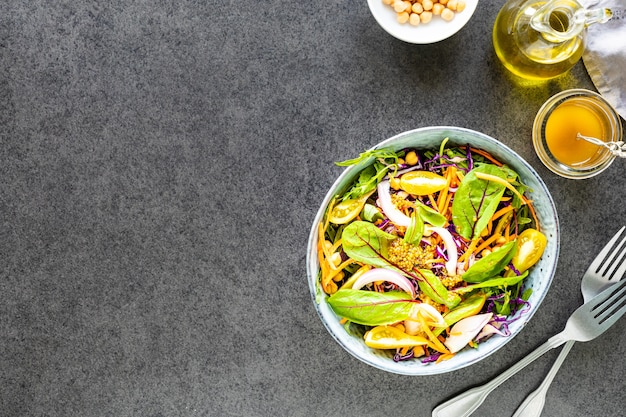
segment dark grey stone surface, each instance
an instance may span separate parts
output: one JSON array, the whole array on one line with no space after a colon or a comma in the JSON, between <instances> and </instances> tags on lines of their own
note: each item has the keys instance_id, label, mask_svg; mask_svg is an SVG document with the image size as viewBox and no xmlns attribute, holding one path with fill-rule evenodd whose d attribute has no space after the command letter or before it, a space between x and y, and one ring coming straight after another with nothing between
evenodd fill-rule
<instances>
[{"instance_id":1,"label":"dark grey stone surface","mask_svg":"<svg viewBox=\"0 0 626 417\"><path fill-rule=\"evenodd\" d=\"M468 26L449 39L433 45L414 46L391 38L375 22L364 2L206 1L2 1L0 17L0 416L429 416L434 405L474 385L484 382L563 328L566 318L581 301L580 276L607 237L625 222L624 183L626 164L619 160L598 178L576 182L556 177L540 164L529 137L534 116L545 99L566 88L594 88L581 62L564 77L537 86L519 85L498 64L491 46L491 28L501 2L482 0ZM355 360L333 341L316 315L306 282L305 245L317 206L341 169L332 165L402 131L429 125L456 125L481 131L501 140L529 160L552 190L560 216L562 236L561 256L555 281L538 313L519 336L485 362L451 374L429 377L408 377L385 373ZM597 340L576 345L549 392L545 416L624 416L625 320ZM551 352L493 393L475 415L484 417L510 415L546 373L557 352Z\"/></svg>"}]
</instances>

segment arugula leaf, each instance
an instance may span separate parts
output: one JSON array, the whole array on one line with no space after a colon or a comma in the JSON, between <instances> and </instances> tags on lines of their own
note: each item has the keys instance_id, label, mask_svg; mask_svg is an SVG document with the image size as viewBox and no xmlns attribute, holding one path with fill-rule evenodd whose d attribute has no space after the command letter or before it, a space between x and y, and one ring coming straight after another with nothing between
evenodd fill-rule
<instances>
[{"instance_id":1,"label":"arugula leaf","mask_svg":"<svg viewBox=\"0 0 626 417\"><path fill-rule=\"evenodd\" d=\"M377 162L362 170L358 179L352 187L346 192L342 198L342 200L353 199L357 199L375 190L377 185L384 178L388 171L389 167Z\"/></svg>"},{"instance_id":2,"label":"arugula leaf","mask_svg":"<svg viewBox=\"0 0 626 417\"><path fill-rule=\"evenodd\" d=\"M477 166L466 175L461 182L455 194L452 206L452 219L458 233L467 239L474 239L478 237L487 225L490 219L495 212L505 189L503 185L496 182L478 179L475 173L480 172L506 179L507 173L495 165L487 164L482 164Z\"/></svg>"},{"instance_id":3,"label":"arugula leaf","mask_svg":"<svg viewBox=\"0 0 626 417\"><path fill-rule=\"evenodd\" d=\"M348 289L341 289L328 298L328 303L336 314L347 319L352 322L369 326L373 326L391 324L408 318L414 301L412 300L410 295L405 292L393 291L382 293L371 291Z\"/></svg>"},{"instance_id":4,"label":"arugula leaf","mask_svg":"<svg viewBox=\"0 0 626 417\"><path fill-rule=\"evenodd\" d=\"M380 149L371 149L360 154L359 157L335 163L339 166L348 166L355 165L362 163L371 159L375 159L375 162L362 170L359 175L358 179L342 198L343 200L350 199L356 199L374 190L378 184L383 179L390 169L397 169L399 158L404 155L404 151L396 152L387 148Z\"/></svg>"},{"instance_id":5,"label":"arugula leaf","mask_svg":"<svg viewBox=\"0 0 626 417\"><path fill-rule=\"evenodd\" d=\"M462 275L462 279L467 282L474 283L482 282L499 274L510 261L513 257L517 248L517 241L516 240L507 243L486 256L480 259L476 262Z\"/></svg>"},{"instance_id":6,"label":"arugula leaf","mask_svg":"<svg viewBox=\"0 0 626 417\"><path fill-rule=\"evenodd\" d=\"M389 148L383 148L379 149L371 149L366 151L362 153L356 158L334 163L339 166L349 166L358 164L371 158L373 158L385 160L390 159L396 164L398 163L398 158L404 155L404 152L396 152Z\"/></svg>"},{"instance_id":7,"label":"arugula leaf","mask_svg":"<svg viewBox=\"0 0 626 417\"><path fill-rule=\"evenodd\" d=\"M528 301L531 295L532 295L533 289L531 288L527 288L523 293L521 297L522 300L527 301Z\"/></svg>"}]
</instances>

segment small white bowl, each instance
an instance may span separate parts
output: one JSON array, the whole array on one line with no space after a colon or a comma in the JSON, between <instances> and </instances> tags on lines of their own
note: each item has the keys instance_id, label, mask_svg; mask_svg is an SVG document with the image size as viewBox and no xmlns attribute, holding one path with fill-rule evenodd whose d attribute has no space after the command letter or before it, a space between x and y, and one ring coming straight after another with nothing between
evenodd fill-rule
<instances>
[{"instance_id":1,"label":"small white bowl","mask_svg":"<svg viewBox=\"0 0 626 417\"><path fill-rule=\"evenodd\" d=\"M454 18L450 21L446 21L439 16L433 16L433 18L429 23L413 26L408 23L401 24L397 20L397 14L391 6L383 4L382 0L368 0L369 8L375 19L384 30L396 38L409 43L418 44L428 44L437 42L450 37L460 30L471 18L478 4L478 0L466 0L466 7L462 12L456 13Z\"/></svg>"},{"instance_id":2,"label":"small white bowl","mask_svg":"<svg viewBox=\"0 0 626 417\"><path fill-rule=\"evenodd\" d=\"M363 338L348 333L328 303L327 298L320 286L318 275L320 266L317 255L318 226L331 199L336 195L344 192L358 176L361 170L371 163L371 159L346 168L332 186L323 201L313 223L309 237L306 263L309 287L315 307L324 325L336 341L348 352L360 360L374 367L393 373L408 375L431 375L454 371L479 362L506 345L514 336L518 334L538 309L550 286L556 269L559 250L559 226L556 208L549 191L540 177L528 163L510 148L493 138L482 133L467 129L457 127L436 126L422 128L402 133L378 144L375 148L391 148L395 151L408 148L427 149L436 149L444 138L449 138L448 146L469 145L487 152L516 171L523 181L532 191L530 195L543 232L547 238L547 244L541 259L533 268L524 282L525 288L532 288L533 292L529 298L530 308L522 315L518 312L519 319L509 324L511 335L507 337L495 336L481 343L476 349L466 348L450 359L439 363L424 364L419 360L394 362L390 351L372 349L365 345Z\"/></svg>"}]
</instances>

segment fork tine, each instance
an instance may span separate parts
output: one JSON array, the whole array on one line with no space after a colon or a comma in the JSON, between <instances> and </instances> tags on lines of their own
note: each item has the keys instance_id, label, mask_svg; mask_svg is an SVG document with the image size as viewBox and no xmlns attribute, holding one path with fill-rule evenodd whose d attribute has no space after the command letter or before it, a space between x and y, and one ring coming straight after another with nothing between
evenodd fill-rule
<instances>
[{"instance_id":1,"label":"fork tine","mask_svg":"<svg viewBox=\"0 0 626 417\"><path fill-rule=\"evenodd\" d=\"M599 272L601 266L609 264L612 260L615 254L616 253L609 254L615 243L620 237L626 228L626 226L622 226L622 227L611 239L604 247L594 260L590 266L589 269L597 273Z\"/></svg>"},{"instance_id":2,"label":"fork tine","mask_svg":"<svg viewBox=\"0 0 626 417\"><path fill-rule=\"evenodd\" d=\"M626 302L626 280L618 284L614 284L610 289L603 292L600 300L592 306L591 311L598 322L598 324L604 324L608 327L623 315L626 310L626 305L621 305ZM615 312L619 307L619 311Z\"/></svg>"},{"instance_id":3,"label":"fork tine","mask_svg":"<svg viewBox=\"0 0 626 417\"><path fill-rule=\"evenodd\" d=\"M599 323L604 329L608 329L609 328L619 320L626 312L626 301L625 303L622 299L622 304L620 309L615 312L610 316L606 318Z\"/></svg>"},{"instance_id":4,"label":"fork tine","mask_svg":"<svg viewBox=\"0 0 626 417\"><path fill-rule=\"evenodd\" d=\"M620 281L626 274L626 250L624 253L624 258L619 269L615 271L612 277L615 281Z\"/></svg>"},{"instance_id":5,"label":"fork tine","mask_svg":"<svg viewBox=\"0 0 626 417\"><path fill-rule=\"evenodd\" d=\"M606 276L610 280L614 277L617 269L623 263L626 252L626 235L620 243L615 246L615 249L612 253L612 259L608 260L601 268L605 271L601 273Z\"/></svg>"}]
</instances>

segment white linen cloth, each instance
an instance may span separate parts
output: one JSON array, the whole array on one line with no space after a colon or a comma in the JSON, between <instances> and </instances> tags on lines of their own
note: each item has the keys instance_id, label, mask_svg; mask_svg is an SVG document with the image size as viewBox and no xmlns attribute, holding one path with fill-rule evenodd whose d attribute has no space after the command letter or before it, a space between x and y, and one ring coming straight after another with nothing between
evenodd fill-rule
<instances>
[{"instance_id":1,"label":"white linen cloth","mask_svg":"<svg viewBox=\"0 0 626 417\"><path fill-rule=\"evenodd\" d=\"M596 23L591 25L587 28L586 41L586 47L583 54L583 62L597 90L616 110L626 120L626 0L584 0L580 3L588 9L603 8L609 8L613 13L612 19L603 24Z\"/></svg>"}]
</instances>

